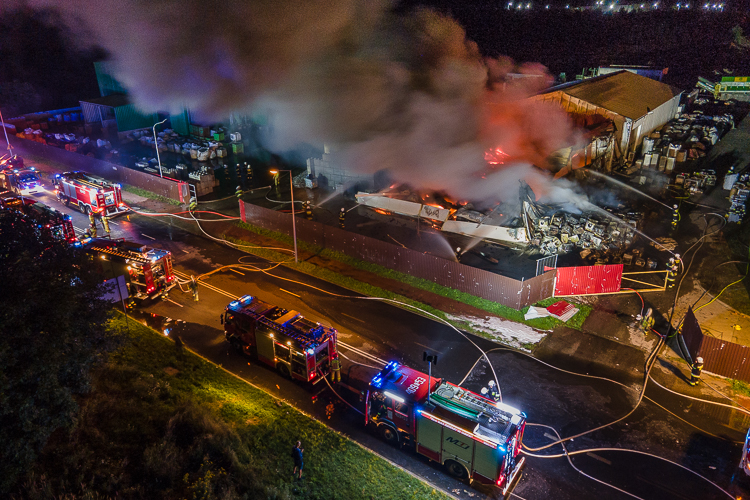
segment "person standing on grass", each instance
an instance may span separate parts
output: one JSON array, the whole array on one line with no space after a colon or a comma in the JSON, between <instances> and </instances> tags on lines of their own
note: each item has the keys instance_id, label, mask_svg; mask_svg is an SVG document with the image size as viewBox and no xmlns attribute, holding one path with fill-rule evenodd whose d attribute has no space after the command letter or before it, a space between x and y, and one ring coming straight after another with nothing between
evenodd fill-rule
<instances>
[{"instance_id":1,"label":"person standing on grass","mask_svg":"<svg viewBox=\"0 0 750 500\"><path fill-rule=\"evenodd\" d=\"M301 479L302 475L303 465L303 454L304 450L301 446L301 441L297 441L292 451L292 457L294 461L294 465L293 476L299 471L298 479Z\"/></svg>"}]
</instances>

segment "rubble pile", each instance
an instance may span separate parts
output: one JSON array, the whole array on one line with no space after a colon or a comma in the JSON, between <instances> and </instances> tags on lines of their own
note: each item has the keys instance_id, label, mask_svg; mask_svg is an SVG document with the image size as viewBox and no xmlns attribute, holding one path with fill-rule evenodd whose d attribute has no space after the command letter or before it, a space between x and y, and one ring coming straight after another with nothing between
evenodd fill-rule
<instances>
[{"instance_id":1,"label":"rubble pile","mask_svg":"<svg viewBox=\"0 0 750 500\"><path fill-rule=\"evenodd\" d=\"M734 128L734 117L730 112L719 115L708 115L699 110L695 110L689 113L681 113L677 118L670 121L659 131L655 131L644 139L641 152L644 158L640 161L642 167L669 173L674 169L675 165L686 161L704 157L709 149L714 145L730 130Z\"/></svg>"},{"instance_id":2,"label":"rubble pile","mask_svg":"<svg viewBox=\"0 0 750 500\"><path fill-rule=\"evenodd\" d=\"M610 212L623 222L619 222L594 212L586 212L577 215L567 212L558 212L540 217L528 216L531 235L529 250L546 256L569 253L577 249L581 250L581 257L596 260L601 263L614 259L620 260L623 252L633 244L638 226L644 218L642 213L625 209Z\"/></svg>"},{"instance_id":3,"label":"rubble pile","mask_svg":"<svg viewBox=\"0 0 750 500\"><path fill-rule=\"evenodd\" d=\"M683 189L691 194L703 193L708 189L714 187L717 179L715 170L708 169L695 172L678 174L675 179L675 184L678 186L682 186Z\"/></svg>"},{"instance_id":4,"label":"rubble pile","mask_svg":"<svg viewBox=\"0 0 750 500\"><path fill-rule=\"evenodd\" d=\"M730 192L730 207L727 217L727 222L732 222L741 223L744 219L748 197L750 194L750 174L741 174L737 179L732 186Z\"/></svg>"}]
</instances>

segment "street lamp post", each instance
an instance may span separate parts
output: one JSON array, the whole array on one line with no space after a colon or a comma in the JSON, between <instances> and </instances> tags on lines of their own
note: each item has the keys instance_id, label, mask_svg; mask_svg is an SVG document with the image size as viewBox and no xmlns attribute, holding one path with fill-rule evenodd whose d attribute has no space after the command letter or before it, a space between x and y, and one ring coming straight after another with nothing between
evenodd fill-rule
<instances>
[{"instance_id":1,"label":"street lamp post","mask_svg":"<svg viewBox=\"0 0 750 500\"><path fill-rule=\"evenodd\" d=\"M168 118L166 118L160 122L154 124L153 128L153 132L158 163L160 175L161 178L163 178L161 162L160 161L160 157L157 138L156 132L155 130L156 126L162 124L167 121Z\"/></svg>"},{"instance_id":2,"label":"street lamp post","mask_svg":"<svg viewBox=\"0 0 750 500\"><path fill-rule=\"evenodd\" d=\"M297 243L296 234L295 211L293 193L293 188L292 171L290 170L278 169L274 169L269 172L275 175L283 171L289 172L290 184L291 201L292 211L292 217L293 233L294 249L295 263L298 263L298 258Z\"/></svg>"},{"instance_id":3,"label":"street lamp post","mask_svg":"<svg viewBox=\"0 0 750 500\"><path fill-rule=\"evenodd\" d=\"M4 132L7 145L7 147L11 160L13 157L13 152L12 147L9 141L6 127L5 126L4 121L1 110L0 113L0 123L2 123L3 130Z\"/></svg>"}]
</instances>

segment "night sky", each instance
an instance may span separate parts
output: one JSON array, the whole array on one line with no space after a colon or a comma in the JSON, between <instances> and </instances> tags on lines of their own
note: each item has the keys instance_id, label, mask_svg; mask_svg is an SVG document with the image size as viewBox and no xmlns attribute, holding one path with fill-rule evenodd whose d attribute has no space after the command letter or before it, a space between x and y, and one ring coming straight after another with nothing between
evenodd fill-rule
<instances>
[{"instance_id":1,"label":"night sky","mask_svg":"<svg viewBox=\"0 0 750 500\"><path fill-rule=\"evenodd\" d=\"M698 75L716 79L713 71L725 68L744 75L750 72L748 51L743 52L729 46L733 42L732 27L739 25L748 33L750 25L746 16L728 11L724 13L699 13L694 10L677 12L665 9L653 13L604 15L600 12L580 13L560 10L561 3L552 3L550 11L544 11L542 2L533 4L535 8L522 13L505 10L505 2L430 0L404 0L396 7L403 10L426 5L454 17L465 27L468 37L476 42L484 55L493 56L506 55L519 62L542 62L555 77L564 71L570 81L582 68L608 64L639 64L670 68L665 81L682 88L692 87ZM59 18L54 13L25 10L4 11L0 20L0 101L8 114L76 106L79 99L99 95L92 63L106 55L77 30L61 30Z\"/></svg>"}]
</instances>

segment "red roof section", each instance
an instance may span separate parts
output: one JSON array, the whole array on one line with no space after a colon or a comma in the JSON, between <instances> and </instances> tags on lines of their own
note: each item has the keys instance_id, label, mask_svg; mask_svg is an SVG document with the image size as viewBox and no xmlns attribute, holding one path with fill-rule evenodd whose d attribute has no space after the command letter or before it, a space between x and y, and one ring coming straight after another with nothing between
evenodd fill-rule
<instances>
[{"instance_id":1,"label":"red roof section","mask_svg":"<svg viewBox=\"0 0 750 500\"><path fill-rule=\"evenodd\" d=\"M408 400L414 402L419 402L427 397L428 385L428 374L413 369L403 365L399 365L398 367L386 376L386 382L383 386L382 390L391 392ZM433 391L441 380L438 378L432 377L431 383Z\"/></svg>"}]
</instances>

